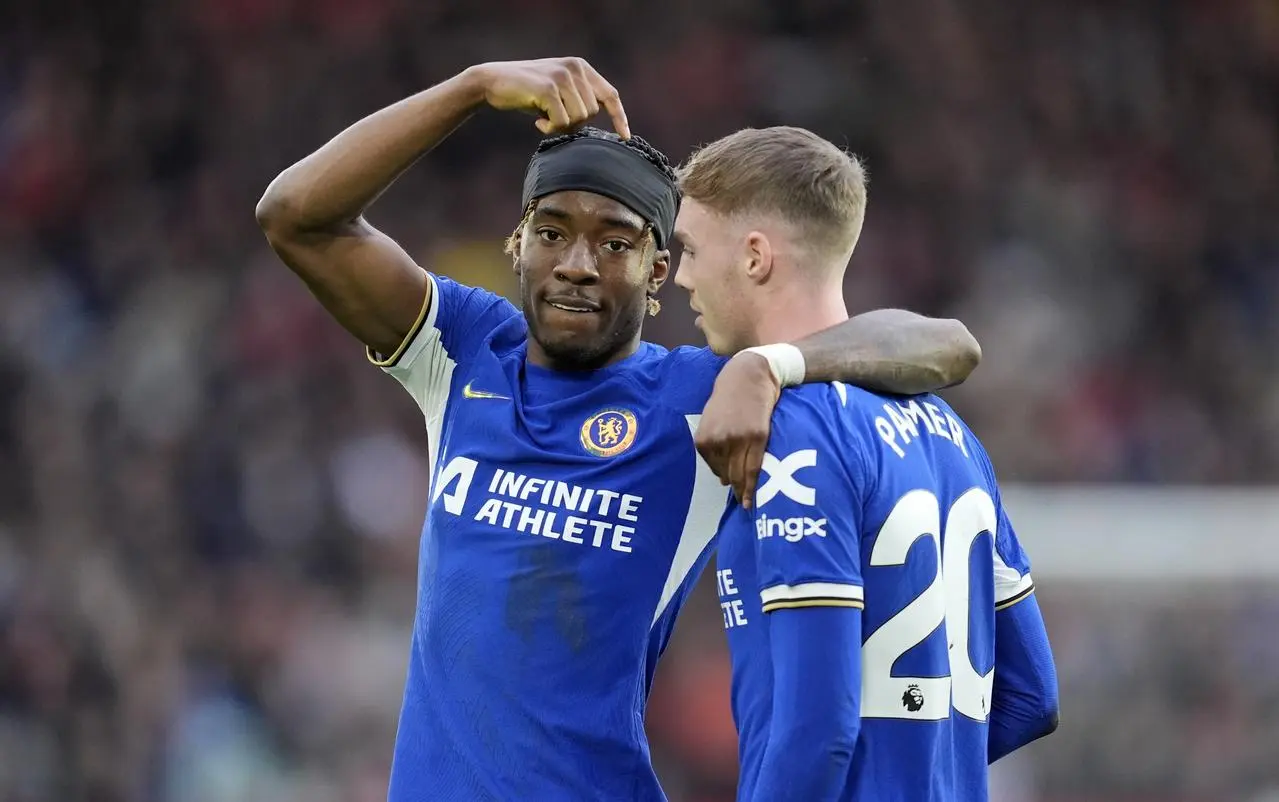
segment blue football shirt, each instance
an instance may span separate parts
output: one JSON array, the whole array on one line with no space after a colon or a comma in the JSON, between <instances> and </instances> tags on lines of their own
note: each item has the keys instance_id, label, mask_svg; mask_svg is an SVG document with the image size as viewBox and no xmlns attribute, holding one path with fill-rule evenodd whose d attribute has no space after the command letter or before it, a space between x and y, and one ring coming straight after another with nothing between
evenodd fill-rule
<instances>
[{"instance_id":1,"label":"blue football shirt","mask_svg":"<svg viewBox=\"0 0 1279 802\"><path fill-rule=\"evenodd\" d=\"M860 729L842 799L888 802L985 802L987 798L987 729L993 680L995 611L1026 597L1033 589L1028 563L1003 509L990 461L977 439L947 404L933 395L896 398L838 384L806 386L785 391L778 406L753 511L730 505L719 545L717 580L733 662L732 703L740 738L741 776L738 799L753 800L773 715L769 612L796 607L840 606L862 608Z\"/></svg>"},{"instance_id":2,"label":"blue football shirt","mask_svg":"<svg viewBox=\"0 0 1279 802\"><path fill-rule=\"evenodd\" d=\"M655 666L683 600L707 560L728 493L696 454L692 436L722 360L705 350L686 348L669 351L648 343L622 362L588 373L559 373L526 363L527 327L519 311L499 296L434 275L432 299L401 350L378 363L409 391L425 415L432 475L429 505L420 543L418 593L405 691L390 780L390 802L664 800L649 759L643 713Z\"/></svg>"}]
</instances>

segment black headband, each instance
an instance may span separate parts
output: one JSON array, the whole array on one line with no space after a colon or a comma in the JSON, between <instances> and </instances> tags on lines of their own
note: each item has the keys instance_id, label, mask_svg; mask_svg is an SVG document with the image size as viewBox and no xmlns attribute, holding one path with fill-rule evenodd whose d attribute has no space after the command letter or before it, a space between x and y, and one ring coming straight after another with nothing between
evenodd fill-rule
<instances>
[{"instance_id":1,"label":"black headband","mask_svg":"<svg viewBox=\"0 0 1279 802\"><path fill-rule=\"evenodd\" d=\"M531 158L524 181L522 205L526 210L532 201L555 192L576 190L593 192L620 202L641 216L654 228L657 248L665 248L670 240L679 205L679 193L673 182L641 154L616 142L596 137L581 137L537 153Z\"/></svg>"}]
</instances>

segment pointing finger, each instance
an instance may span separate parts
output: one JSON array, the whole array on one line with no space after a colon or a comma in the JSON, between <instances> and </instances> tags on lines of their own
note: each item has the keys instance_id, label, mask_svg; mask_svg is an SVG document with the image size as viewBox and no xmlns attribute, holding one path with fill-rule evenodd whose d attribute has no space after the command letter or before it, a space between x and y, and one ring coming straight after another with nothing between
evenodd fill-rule
<instances>
[{"instance_id":1,"label":"pointing finger","mask_svg":"<svg viewBox=\"0 0 1279 802\"><path fill-rule=\"evenodd\" d=\"M586 64L586 77L591 86L598 101L608 113L615 131L624 139L629 139L631 135L628 119L617 89L592 67Z\"/></svg>"}]
</instances>

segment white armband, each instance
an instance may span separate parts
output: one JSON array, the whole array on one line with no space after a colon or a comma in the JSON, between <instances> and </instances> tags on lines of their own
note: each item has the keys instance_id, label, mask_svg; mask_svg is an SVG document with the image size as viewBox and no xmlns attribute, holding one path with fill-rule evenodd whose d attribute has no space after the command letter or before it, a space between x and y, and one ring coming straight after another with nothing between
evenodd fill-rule
<instances>
[{"instance_id":1,"label":"white armband","mask_svg":"<svg viewBox=\"0 0 1279 802\"><path fill-rule=\"evenodd\" d=\"M789 343L778 343L747 348L743 351L758 354L767 360L771 371L778 384L782 388L798 385L804 383L806 371L805 359L799 348Z\"/></svg>"}]
</instances>

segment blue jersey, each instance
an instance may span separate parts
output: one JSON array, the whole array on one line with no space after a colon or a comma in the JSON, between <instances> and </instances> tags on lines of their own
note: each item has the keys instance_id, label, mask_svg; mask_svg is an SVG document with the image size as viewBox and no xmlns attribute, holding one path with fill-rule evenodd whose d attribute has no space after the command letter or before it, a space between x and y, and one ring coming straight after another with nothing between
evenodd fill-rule
<instances>
[{"instance_id":1,"label":"blue jersey","mask_svg":"<svg viewBox=\"0 0 1279 802\"><path fill-rule=\"evenodd\" d=\"M417 609L390 783L390 802L664 800L649 759L643 715L654 668L686 594L705 565L727 492L696 454L692 435L722 360L706 351L686 348L670 352L649 343L620 363L588 373L558 373L527 364L525 319L510 303L490 293L434 276L431 302L402 349L379 363L409 391L425 414L432 474L430 500L420 544Z\"/></svg>"},{"instance_id":2,"label":"blue jersey","mask_svg":"<svg viewBox=\"0 0 1279 802\"><path fill-rule=\"evenodd\" d=\"M889 802L985 802L987 794L987 742L994 667L996 610L1024 598L1032 589L1028 562L1004 513L990 462L980 443L946 404L936 396L889 397L838 384L787 389L778 407L754 509L749 513L734 505L727 514L719 548L718 583L733 660L732 706L740 735L740 800L753 800L773 720L773 669L769 612L791 608L826 606L863 608L861 626L859 729L840 800Z\"/></svg>"}]
</instances>

